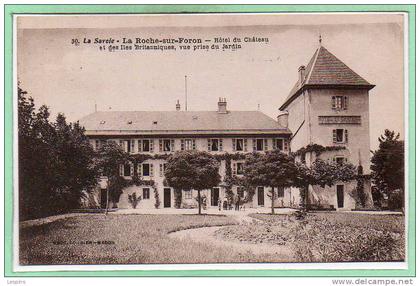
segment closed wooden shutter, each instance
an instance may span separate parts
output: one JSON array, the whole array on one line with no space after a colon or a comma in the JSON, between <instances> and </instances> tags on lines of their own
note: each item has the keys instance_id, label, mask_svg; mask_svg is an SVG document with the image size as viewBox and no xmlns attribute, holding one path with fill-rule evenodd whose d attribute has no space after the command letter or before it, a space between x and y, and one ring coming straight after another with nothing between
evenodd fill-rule
<instances>
[{"instance_id":1,"label":"closed wooden shutter","mask_svg":"<svg viewBox=\"0 0 420 286\"><path fill-rule=\"evenodd\" d=\"M149 140L150 144L149 142L150 152L153 153L154 151L154 139L151 139Z\"/></svg>"},{"instance_id":2,"label":"closed wooden shutter","mask_svg":"<svg viewBox=\"0 0 420 286\"><path fill-rule=\"evenodd\" d=\"M211 141L212 143L211 139L207 139L208 145L208 151L211 151Z\"/></svg>"},{"instance_id":3,"label":"closed wooden shutter","mask_svg":"<svg viewBox=\"0 0 420 286\"><path fill-rule=\"evenodd\" d=\"M253 149L253 151L256 151L257 149L256 143L256 139L252 139Z\"/></svg>"},{"instance_id":4,"label":"closed wooden shutter","mask_svg":"<svg viewBox=\"0 0 420 286\"><path fill-rule=\"evenodd\" d=\"M334 96L332 97L331 106L334 111L336 108L336 97Z\"/></svg>"},{"instance_id":5,"label":"closed wooden shutter","mask_svg":"<svg viewBox=\"0 0 420 286\"><path fill-rule=\"evenodd\" d=\"M137 164L137 174L140 178L142 175L142 164Z\"/></svg>"},{"instance_id":6,"label":"closed wooden shutter","mask_svg":"<svg viewBox=\"0 0 420 286\"><path fill-rule=\"evenodd\" d=\"M246 153L247 149L247 141L249 140L245 139L244 140L244 150Z\"/></svg>"},{"instance_id":7,"label":"closed wooden shutter","mask_svg":"<svg viewBox=\"0 0 420 286\"><path fill-rule=\"evenodd\" d=\"M159 164L159 176L162 177L163 177L163 164L161 164L163 163Z\"/></svg>"},{"instance_id":8,"label":"closed wooden shutter","mask_svg":"<svg viewBox=\"0 0 420 286\"><path fill-rule=\"evenodd\" d=\"M163 140L161 139L159 139L159 152L163 152Z\"/></svg>"},{"instance_id":9,"label":"closed wooden shutter","mask_svg":"<svg viewBox=\"0 0 420 286\"><path fill-rule=\"evenodd\" d=\"M170 141L171 151L174 151L175 149L175 144L174 139L171 139Z\"/></svg>"},{"instance_id":10,"label":"closed wooden shutter","mask_svg":"<svg viewBox=\"0 0 420 286\"><path fill-rule=\"evenodd\" d=\"M345 143L348 143L348 130L346 130L348 129L344 130L345 134Z\"/></svg>"},{"instance_id":11,"label":"closed wooden shutter","mask_svg":"<svg viewBox=\"0 0 420 286\"><path fill-rule=\"evenodd\" d=\"M119 169L120 176L121 176L125 175L123 173L123 168L124 168L123 164L120 164Z\"/></svg>"},{"instance_id":12,"label":"closed wooden shutter","mask_svg":"<svg viewBox=\"0 0 420 286\"><path fill-rule=\"evenodd\" d=\"M284 151L289 151L289 141L285 139L283 139L283 147Z\"/></svg>"},{"instance_id":13,"label":"closed wooden shutter","mask_svg":"<svg viewBox=\"0 0 420 286\"><path fill-rule=\"evenodd\" d=\"M196 140L194 139L192 139L192 149L195 150L196 150Z\"/></svg>"},{"instance_id":14,"label":"closed wooden shutter","mask_svg":"<svg viewBox=\"0 0 420 286\"><path fill-rule=\"evenodd\" d=\"M219 151L223 151L223 140L221 137L219 140Z\"/></svg>"},{"instance_id":15,"label":"closed wooden shutter","mask_svg":"<svg viewBox=\"0 0 420 286\"><path fill-rule=\"evenodd\" d=\"M232 139L232 150L235 151L236 151L236 139Z\"/></svg>"},{"instance_id":16,"label":"closed wooden shutter","mask_svg":"<svg viewBox=\"0 0 420 286\"><path fill-rule=\"evenodd\" d=\"M235 176L237 173L237 165L234 161L232 164L232 172Z\"/></svg>"},{"instance_id":17,"label":"closed wooden shutter","mask_svg":"<svg viewBox=\"0 0 420 286\"><path fill-rule=\"evenodd\" d=\"M185 150L185 140L183 139L180 140L181 144L181 151ZM171 148L172 150L172 145Z\"/></svg>"},{"instance_id":18,"label":"closed wooden shutter","mask_svg":"<svg viewBox=\"0 0 420 286\"><path fill-rule=\"evenodd\" d=\"M152 178L154 175L154 168L152 167L154 167L153 164L154 163L150 163L149 165L150 175Z\"/></svg>"},{"instance_id":19,"label":"closed wooden shutter","mask_svg":"<svg viewBox=\"0 0 420 286\"><path fill-rule=\"evenodd\" d=\"M335 129L333 129L333 143L337 143L337 130Z\"/></svg>"},{"instance_id":20,"label":"closed wooden shutter","mask_svg":"<svg viewBox=\"0 0 420 286\"><path fill-rule=\"evenodd\" d=\"M134 167L133 163L128 164L130 165L130 176L134 176Z\"/></svg>"},{"instance_id":21,"label":"closed wooden shutter","mask_svg":"<svg viewBox=\"0 0 420 286\"><path fill-rule=\"evenodd\" d=\"M130 149L130 153L135 153L135 148L134 150L135 146L135 140L130 140L130 145L131 145Z\"/></svg>"},{"instance_id":22,"label":"closed wooden shutter","mask_svg":"<svg viewBox=\"0 0 420 286\"><path fill-rule=\"evenodd\" d=\"M267 151L268 151L268 139L264 139L264 150Z\"/></svg>"},{"instance_id":23,"label":"closed wooden shutter","mask_svg":"<svg viewBox=\"0 0 420 286\"><path fill-rule=\"evenodd\" d=\"M273 150L277 149L276 140L278 139L273 138L272 141L272 148Z\"/></svg>"},{"instance_id":24,"label":"closed wooden shutter","mask_svg":"<svg viewBox=\"0 0 420 286\"><path fill-rule=\"evenodd\" d=\"M138 151L139 153L142 152L142 140L138 140Z\"/></svg>"},{"instance_id":25,"label":"closed wooden shutter","mask_svg":"<svg viewBox=\"0 0 420 286\"><path fill-rule=\"evenodd\" d=\"M348 97L346 96L344 96L343 109L346 110L348 109Z\"/></svg>"}]
</instances>

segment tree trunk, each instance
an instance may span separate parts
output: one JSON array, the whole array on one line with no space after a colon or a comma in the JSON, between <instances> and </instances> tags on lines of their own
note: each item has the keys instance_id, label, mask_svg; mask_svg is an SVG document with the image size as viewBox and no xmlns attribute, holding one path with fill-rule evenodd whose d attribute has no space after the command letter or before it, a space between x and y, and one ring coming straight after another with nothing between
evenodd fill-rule
<instances>
[{"instance_id":1,"label":"tree trunk","mask_svg":"<svg viewBox=\"0 0 420 286\"><path fill-rule=\"evenodd\" d=\"M275 214L274 209L275 192L274 187L272 187L272 188L271 201L271 214L273 215Z\"/></svg>"},{"instance_id":2,"label":"tree trunk","mask_svg":"<svg viewBox=\"0 0 420 286\"><path fill-rule=\"evenodd\" d=\"M202 191L198 190L198 199L199 211L199 215L201 215L201 192Z\"/></svg>"},{"instance_id":3,"label":"tree trunk","mask_svg":"<svg viewBox=\"0 0 420 286\"><path fill-rule=\"evenodd\" d=\"M105 215L109 214L108 213L109 203L109 189L107 185L106 200L106 206Z\"/></svg>"}]
</instances>

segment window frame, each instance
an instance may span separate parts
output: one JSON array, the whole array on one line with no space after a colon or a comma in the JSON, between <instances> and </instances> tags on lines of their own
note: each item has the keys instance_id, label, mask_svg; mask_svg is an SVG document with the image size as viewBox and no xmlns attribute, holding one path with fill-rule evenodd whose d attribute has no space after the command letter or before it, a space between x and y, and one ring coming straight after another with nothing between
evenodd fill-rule
<instances>
[{"instance_id":1,"label":"window frame","mask_svg":"<svg viewBox=\"0 0 420 286\"><path fill-rule=\"evenodd\" d=\"M184 198L187 199L192 199L192 190L184 190Z\"/></svg>"},{"instance_id":2,"label":"window frame","mask_svg":"<svg viewBox=\"0 0 420 286\"><path fill-rule=\"evenodd\" d=\"M143 198L141 199L146 200L146 199L149 200L150 198L150 188L142 188L142 192ZM146 193L147 195L147 196L145 195Z\"/></svg>"}]
</instances>

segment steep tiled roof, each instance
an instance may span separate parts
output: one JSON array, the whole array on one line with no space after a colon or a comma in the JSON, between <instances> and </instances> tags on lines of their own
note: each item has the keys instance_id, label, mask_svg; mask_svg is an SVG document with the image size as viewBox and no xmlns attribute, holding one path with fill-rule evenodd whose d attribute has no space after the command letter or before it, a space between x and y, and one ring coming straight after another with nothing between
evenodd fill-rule
<instances>
[{"instance_id":1,"label":"steep tiled roof","mask_svg":"<svg viewBox=\"0 0 420 286\"><path fill-rule=\"evenodd\" d=\"M237 134L258 133L281 134L290 134L289 130L280 126L275 120L258 111L230 111L226 113L219 113L215 111L104 111L93 113L81 119L79 123L86 128L86 135L99 134L105 135L110 134L169 134L173 135L180 134Z\"/></svg>"},{"instance_id":2,"label":"steep tiled roof","mask_svg":"<svg viewBox=\"0 0 420 286\"><path fill-rule=\"evenodd\" d=\"M370 89L375 87L360 76L326 49L325 47L320 46L315 53L305 68L304 79L302 83L298 80L292 89L283 105L279 108L282 110L306 87L314 86L315 87L323 86L334 87L349 87Z\"/></svg>"}]
</instances>

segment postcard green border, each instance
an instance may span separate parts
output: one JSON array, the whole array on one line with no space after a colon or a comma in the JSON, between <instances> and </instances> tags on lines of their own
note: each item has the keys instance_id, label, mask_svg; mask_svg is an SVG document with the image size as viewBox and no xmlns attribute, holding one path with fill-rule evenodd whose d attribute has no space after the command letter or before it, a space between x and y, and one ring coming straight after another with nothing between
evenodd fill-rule
<instances>
[{"instance_id":1,"label":"postcard green border","mask_svg":"<svg viewBox=\"0 0 420 286\"><path fill-rule=\"evenodd\" d=\"M209 277L218 276L255 276L312 277L412 277L416 276L415 243L415 105L415 23L416 9L415 5L274 5L9 5L5 4L4 9L4 49L5 55L4 78L5 82L4 99L4 137L5 143L4 181L5 237L4 273L5 277L110 277L114 276L123 277L148 276L205 276ZM12 245L13 231L13 107L12 99L13 85L13 61L12 57L13 41L13 14L119 14L182 13L292 13L304 12L309 13L332 12L403 12L408 14L409 52L409 131L408 135L409 163L409 183L408 187L410 198L409 204L408 251L408 262L409 268L405 270L308 270L202 270L146 270L90 271L62 271L40 272L13 272L13 249Z\"/></svg>"}]
</instances>

